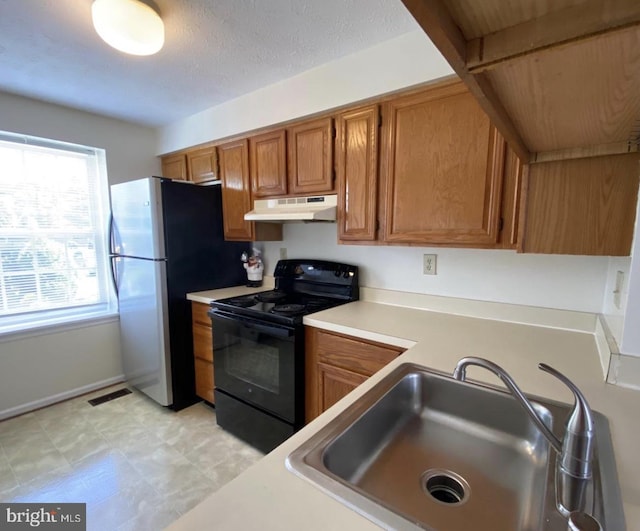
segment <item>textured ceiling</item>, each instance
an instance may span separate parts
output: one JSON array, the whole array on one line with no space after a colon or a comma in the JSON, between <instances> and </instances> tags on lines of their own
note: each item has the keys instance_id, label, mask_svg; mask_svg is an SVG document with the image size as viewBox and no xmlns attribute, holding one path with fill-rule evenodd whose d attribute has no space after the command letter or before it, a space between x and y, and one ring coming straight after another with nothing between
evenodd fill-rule
<instances>
[{"instance_id":1,"label":"textured ceiling","mask_svg":"<svg viewBox=\"0 0 640 531\"><path fill-rule=\"evenodd\" d=\"M166 38L164 47L156 56L144 57L127 56L107 46L93 30L91 19L91 0L0 0L0 90L14 93L144 124L157 126L168 123L330 61L419 28L399 0L154 0L165 22Z\"/></svg>"}]
</instances>

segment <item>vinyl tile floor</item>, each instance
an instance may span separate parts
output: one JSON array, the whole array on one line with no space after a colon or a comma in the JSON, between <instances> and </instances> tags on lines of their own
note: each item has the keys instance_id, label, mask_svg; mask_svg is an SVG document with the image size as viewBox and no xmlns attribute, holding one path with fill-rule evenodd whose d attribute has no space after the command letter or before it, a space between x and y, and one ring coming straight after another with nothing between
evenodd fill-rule
<instances>
[{"instance_id":1,"label":"vinyl tile floor","mask_svg":"<svg viewBox=\"0 0 640 531\"><path fill-rule=\"evenodd\" d=\"M126 387L118 385L70 400L30 413L0 422L0 502L24 502L47 503L82 502L87 504L87 530L120 530L153 531L162 529L261 458L263 454L219 428L215 421L215 410L202 402L178 412L167 410L135 390L131 394L92 407L87 400Z\"/></svg>"}]
</instances>

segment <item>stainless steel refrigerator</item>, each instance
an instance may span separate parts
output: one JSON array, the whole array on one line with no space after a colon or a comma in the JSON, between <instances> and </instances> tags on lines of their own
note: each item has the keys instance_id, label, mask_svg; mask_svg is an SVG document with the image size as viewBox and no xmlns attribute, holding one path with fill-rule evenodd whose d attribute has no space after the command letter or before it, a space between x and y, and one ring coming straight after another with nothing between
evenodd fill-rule
<instances>
[{"instance_id":1,"label":"stainless steel refrigerator","mask_svg":"<svg viewBox=\"0 0 640 531\"><path fill-rule=\"evenodd\" d=\"M185 298L189 292L240 285L247 281L240 257L249 248L249 243L224 241L220 185L202 186L155 177L150 177L111 186L110 255L114 284L119 300L121 343L124 373L129 383L161 404L179 410L196 402L190 301Z\"/></svg>"}]
</instances>

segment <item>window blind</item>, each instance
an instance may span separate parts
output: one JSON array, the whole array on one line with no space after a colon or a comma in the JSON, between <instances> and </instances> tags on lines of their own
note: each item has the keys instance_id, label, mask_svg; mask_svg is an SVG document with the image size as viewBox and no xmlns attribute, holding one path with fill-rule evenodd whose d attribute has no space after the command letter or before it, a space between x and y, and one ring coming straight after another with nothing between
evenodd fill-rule
<instances>
[{"instance_id":1,"label":"window blind","mask_svg":"<svg viewBox=\"0 0 640 531\"><path fill-rule=\"evenodd\" d=\"M113 311L114 303L108 279L106 240L107 184L103 150L0 132L0 331L21 329L48 323L77 319L98 313Z\"/></svg>"}]
</instances>

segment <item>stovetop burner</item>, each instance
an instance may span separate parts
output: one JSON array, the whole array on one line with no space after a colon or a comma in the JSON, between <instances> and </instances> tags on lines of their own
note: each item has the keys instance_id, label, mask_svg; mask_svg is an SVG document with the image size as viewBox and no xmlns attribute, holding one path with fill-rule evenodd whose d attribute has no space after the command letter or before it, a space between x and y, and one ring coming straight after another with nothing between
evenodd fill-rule
<instances>
[{"instance_id":1,"label":"stovetop burner","mask_svg":"<svg viewBox=\"0 0 640 531\"><path fill-rule=\"evenodd\" d=\"M287 296L285 292L274 290L275 291L270 291L259 293L255 295L255 299L260 302L275 302L279 301L284 300Z\"/></svg>"},{"instance_id":2,"label":"stovetop burner","mask_svg":"<svg viewBox=\"0 0 640 531\"><path fill-rule=\"evenodd\" d=\"M228 299L229 303L235 306L246 308L254 305L255 301L253 297L240 296L238 297L233 297Z\"/></svg>"},{"instance_id":3,"label":"stovetop burner","mask_svg":"<svg viewBox=\"0 0 640 531\"><path fill-rule=\"evenodd\" d=\"M283 304L275 305L270 311L274 313L286 315L293 315L302 312L306 309L306 305L302 304L295 304Z\"/></svg>"}]
</instances>

